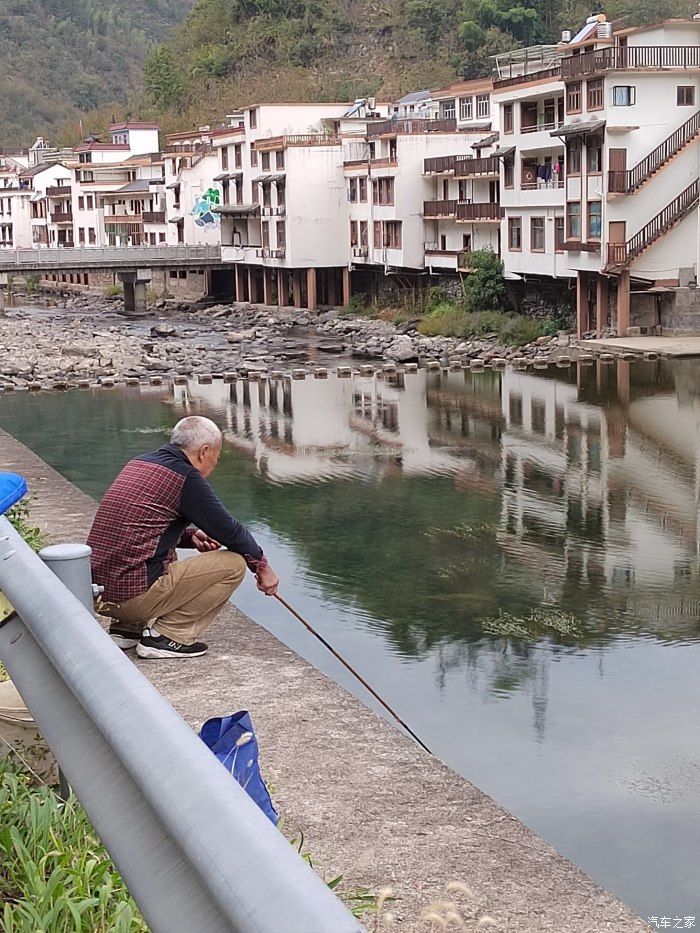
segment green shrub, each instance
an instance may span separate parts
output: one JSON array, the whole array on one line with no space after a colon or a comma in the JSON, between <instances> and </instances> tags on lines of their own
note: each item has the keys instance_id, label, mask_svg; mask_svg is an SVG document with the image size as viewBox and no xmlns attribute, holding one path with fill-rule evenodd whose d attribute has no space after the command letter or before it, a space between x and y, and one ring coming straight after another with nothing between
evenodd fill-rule
<instances>
[{"instance_id":1,"label":"green shrub","mask_svg":"<svg viewBox=\"0 0 700 933\"><path fill-rule=\"evenodd\" d=\"M498 341L509 346L517 347L533 341L544 333L542 323L526 316L506 314L493 311L468 312L459 305L448 301L440 304L429 314L424 317L419 325L420 333L427 336L443 335L459 338L484 338L491 334L495 335Z\"/></svg>"},{"instance_id":2,"label":"green shrub","mask_svg":"<svg viewBox=\"0 0 700 933\"><path fill-rule=\"evenodd\" d=\"M469 266L471 271L466 277L464 284L464 302L467 310L472 312L487 311L502 311L506 306L506 298L505 285L502 272L504 268L499 256L489 249L482 249L472 253L469 258Z\"/></svg>"},{"instance_id":3,"label":"green shrub","mask_svg":"<svg viewBox=\"0 0 700 933\"><path fill-rule=\"evenodd\" d=\"M107 285L104 289L104 293L105 297L121 297L123 294L123 285L114 283L116 284Z\"/></svg>"},{"instance_id":4,"label":"green shrub","mask_svg":"<svg viewBox=\"0 0 700 933\"><path fill-rule=\"evenodd\" d=\"M24 498L11 507L6 513L7 518L19 534L33 550L38 551L45 545L46 541L45 537L38 526L31 523L29 516L29 500Z\"/></svg>"}]
</instances>

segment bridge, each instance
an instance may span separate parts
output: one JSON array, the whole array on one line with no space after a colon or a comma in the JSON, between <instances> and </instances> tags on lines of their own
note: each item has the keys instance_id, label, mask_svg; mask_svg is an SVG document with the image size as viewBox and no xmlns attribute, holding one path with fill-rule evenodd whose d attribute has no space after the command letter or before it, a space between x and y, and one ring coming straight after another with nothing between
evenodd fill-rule
<instances>
[{"instance_id":1,"label":"bridge","mask_svg":"<svg viewBox=\"0 0 700 933\"><path fill-rule=\"evenodd\" d=\"M151 269L202 268L220 267L230 265L222 262L220 246L170 246L153 246L99 247L41 247L26 249L0 249L0 287L6 275L22 275L40 273L103 271L115 272L124 286L125 312L130 313L140 313L145 311L146 295L146 285L151 280Z\"/></svg>"}]
</instances>

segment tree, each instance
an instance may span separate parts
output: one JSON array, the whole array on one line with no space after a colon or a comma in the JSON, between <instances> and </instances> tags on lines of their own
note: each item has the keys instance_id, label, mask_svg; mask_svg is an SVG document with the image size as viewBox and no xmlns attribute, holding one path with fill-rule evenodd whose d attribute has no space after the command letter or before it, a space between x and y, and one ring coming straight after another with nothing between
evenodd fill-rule
<instances>
[{"instance_id":1,"label":"tree","mask_svg":"<svg viewBox=\"0 0 700 933\"><path fill-rule=\"evenodd\" d=\"M503 265L498 255L489 249L483 249L472 253L469 262L472 271L466 278L464 286L465 309L470 312L489 311L502 311L506 304L506 296L505 285L502 273Z\"/></svg>"},{"instance_id":2,"label":"tree","mask_svg":"<svg viewBox=\"0 0 700 933\"><path fill-rule=\"evenodd\" d=\"M176 109L183 103L186 87L185 78L175 59L173 51L169 45L162 44L154 47L149 54L145 68L145 86L147 94L157 109L161 112L171 109Z\"/></svg>"}]
</instances>

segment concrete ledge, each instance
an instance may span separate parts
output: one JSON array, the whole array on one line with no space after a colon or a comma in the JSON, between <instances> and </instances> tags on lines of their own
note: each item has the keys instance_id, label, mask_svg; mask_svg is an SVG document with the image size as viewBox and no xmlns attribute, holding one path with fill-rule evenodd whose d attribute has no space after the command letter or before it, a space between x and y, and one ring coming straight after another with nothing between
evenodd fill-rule
<instances>
[{"instance_id":1,"label":"concrete ledge","mask_svg":"<svg viewBox=\"0 0 700 933\"><path fill-rule=\"evenodd\" d=\"M700 336L696 335L686 336L645 336L596 339L581 341L579 346L588 350L612 352L618 354L633 352L639 354L640 359L645 352L652 352L673 357L685 357L700 356Z\"/></svg>"},{"instance_id":2,"label":"concrete ledge","mask_svg":"<svg viewBox=\"0 0 700 933\"><path fill-rule=\"evenodd\" d=\"M220 615L210 634L210 653L201 660L180 664L140 662L141 669L188 722L197 727L206 718L249 708L260 737L262 767L283 817L287 834L303 832L316 866L330 877L342 873L346 888L392 886L398 900L390 907L405 932L428 929L418 916L428 904L445 898L445 883L462 882L472 890L473 896L450 895L464 905L465 929L476 929L476 918L485 913L497 922L491 929L513 933L587 933L648 931L648 926L630 910L483 793L425 752L233 607ZM84 540L96 504L9 435L0 431L0 451L3 468L23 473L38 498L32 517L56 540ZM517 767L503 748L503 767Z\"/></svg>"}]
</instances>

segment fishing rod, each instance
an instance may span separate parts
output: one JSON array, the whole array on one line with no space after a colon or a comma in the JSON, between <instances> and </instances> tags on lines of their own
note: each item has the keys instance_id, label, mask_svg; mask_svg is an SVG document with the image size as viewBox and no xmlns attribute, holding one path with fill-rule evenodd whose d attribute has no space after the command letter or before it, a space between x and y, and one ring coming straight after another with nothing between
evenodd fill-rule
<instances>
[{"instance_id":1,"label":"fishing rod","mask_svg":"<svg viewBox=\"0 0 700 933\"><path fill-rule=\"evenodd\" d=\"M372 687L309 623L279 594L275 594L275 598L315 637L330 651L333 655L370 693L412 737L424 750L433 755L432 751L426 745Z\"/></svg>"}]
</instances>

